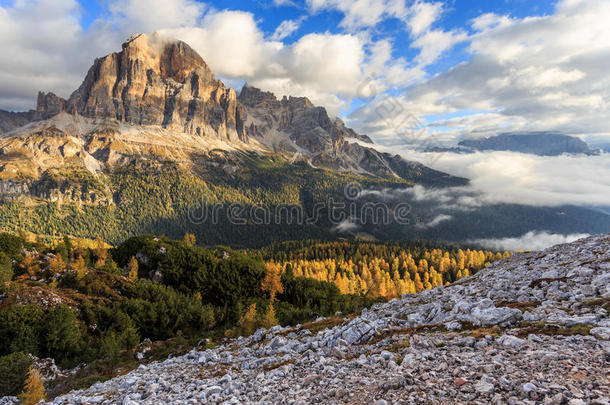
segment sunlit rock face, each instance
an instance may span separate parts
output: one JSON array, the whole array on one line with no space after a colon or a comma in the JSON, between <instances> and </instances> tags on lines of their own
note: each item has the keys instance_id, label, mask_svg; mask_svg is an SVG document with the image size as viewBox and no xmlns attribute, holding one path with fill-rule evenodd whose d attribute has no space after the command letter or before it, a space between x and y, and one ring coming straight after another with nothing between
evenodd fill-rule
<instances>
[{"instance_id":1,"label":"sunlit rock face","mask_svg":"<svg viewBox=\"0 0 610 405\"><path fill-rule=\"evenodd\" d=\"M96 60L78 90L73 93L68 101L67 112L93 118L111 118L134 125L156 125L189 133L226 140L244 140L236 93L216 78L203 60L193 49L183 42L164 39L157 35L150 36L140 34L132 36L124 45L121 52L111 54Z\"/></svg>"}]
</instances>

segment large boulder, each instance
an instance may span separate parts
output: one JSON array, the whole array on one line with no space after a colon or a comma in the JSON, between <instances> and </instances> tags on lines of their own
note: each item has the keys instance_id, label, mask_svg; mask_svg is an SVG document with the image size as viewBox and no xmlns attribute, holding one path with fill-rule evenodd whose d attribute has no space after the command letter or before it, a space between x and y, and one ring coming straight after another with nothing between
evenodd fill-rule
<instances>
[{"instance_id":1,"label":"large boulder","mask_svg":"<svg viewBox=\"0 0 610 405\"><path fill-rule=\"evenodd\" d=\"M468 319L471 322L476 326L491 326L496 325L505 326L509 326L517 322L522 319L522 313L519 309L504 307L496 307L490 299L484 299L477 304L472 310Z\"/></svg>"}]
</instances>

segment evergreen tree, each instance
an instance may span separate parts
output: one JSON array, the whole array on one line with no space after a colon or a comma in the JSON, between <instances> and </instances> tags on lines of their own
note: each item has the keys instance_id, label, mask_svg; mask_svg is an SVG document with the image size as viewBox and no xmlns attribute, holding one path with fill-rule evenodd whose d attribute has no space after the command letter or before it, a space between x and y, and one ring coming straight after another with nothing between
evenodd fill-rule
<instances>
[{"instance_id":1,"label":"evergreen tree","mask_svg":"<svg viewBox=\"0 0 610 405\"><path fill-rule=\"evenodd\" d=\"M278 324L278 321L276 316L275 309L273 303L273 301L270 301L267 310L264 315L262 323L264 327L268 329Z\"/></svg>"},{"instance_id":2,"label":"evergreen tree","mask_svg":"<svg viewBox=\"0 0 610 405\"><path fill-rule=\"evenodd\" d=\"M13 269L12 260L4 253L0 251L0 288L2 284L8 281L11 281L13 276Z\"/></svg>"},{"instance_id":3,"label":"evergreen tree","mask_svg":"<svg viewBox=\"0 0 610 405\"><path fill-rule=\"evenodd\" d=\"M40 271L39 263L36 256L38 256L33 252L27 252L20 266L20 267L25 273L24 275L28 277L32 277L36 275L36 273Z\"/></svg>"},{"instance_id":4,"label":"evergreen tree","mask_svg":"<svg viewBox=\"0 0 610 405\"><path fill-rule=\"evenodd\" d=\"M252 303L248 308L245 314L243 315L238 324L242 329L245 336L251 335L254 331L256 327L256 303Z\"/></svg>"},{"instance_id":5,"label":"evergreen tree","mask_svg":"<svg viewBox=\"0 0 610 405\"><path fill-rule=\"evenodd\" d=\"M95 265L96 268L101 268L105 266L108 254L108 251L103 240L101 238L97 238L95 242L95 245L94 254L96 258Z\"/></svg>"},{"instance_id":6,"label":"evergreen tree","mask_svg":"<svg viewBox=\"0 0 610 405\"><path fill-rule=\"evenodd\" d=\"M281 265L277 264L273 262L271 262L266 265L266 272L264 277L261 283L261 289L269 293L270 298L270 302L275 301L276 295L283 293L283 286L281 280Z\"/></svg>"},{"instance_id":7,"label":"evergreen tree","mask_svg":"<svg viewBox=\"0 0 610 405\"><path fill-rule=\"evenodd\" d=\"M188 246L194 246L196 243L196 238L194 234L190 233L186 233L183 238L184 243Z\"/></svg>"},{"instance_id":8,"label":"evergreen tree","mask_svg":"<svg viewBox=\"0 0 610 405\"><path fill-rule=\"evenodd\" d=\"M80 280L84 278L87 272L86 264L82 255L79 255L71 262L70 267L76 274L76 278Z\"/></svg>"},{"instance_id":9,"label":"evergreen tree","mask_svg":"<svg viewBox=\"0 0 610 405\"><path fill-rule=\"evenodd\" d=\"M49 270L53 273L60 273L64 271L65 269L65 263L62 256L59 254L55 255L49 259Z\"/></svg>"}]
</instances>

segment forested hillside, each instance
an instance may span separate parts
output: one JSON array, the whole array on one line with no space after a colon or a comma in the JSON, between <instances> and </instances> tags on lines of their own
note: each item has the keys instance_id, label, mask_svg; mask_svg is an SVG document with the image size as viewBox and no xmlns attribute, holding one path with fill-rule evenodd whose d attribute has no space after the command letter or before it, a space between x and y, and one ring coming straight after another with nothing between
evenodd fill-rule
<instances>
[{"instance_id":1,"label":"forested hillside","mask_svg":"<svg viewBox=\"0 0 610 405\"><path fill-rule=\"evenodd\" d=\"M221 162L200 167L197 177L171 164L155 167L127 168L96 177L84 171L79 178L72 173L57 173L46 181L48 190L78 190L83 195L95 190L98 200L105 199L113 203L88 203L59 199L60 191L55 202L42 199L27 201L7 199L0 204L0 231L12 232L28 231L52 239L65 234L92 239L99 237L112 243L119 243L132 236L148 233L161 234L178 239L186 232L193 233L202 244L225 244L237 247L258 247L281 240L305 238L331 238L333 224L329 221L327 209L318 217L314 217L313 209L314 203L322 203L326 209L330 200L339 203L350 203L344 192L345 186L355 181L362 187L376 189L405 187L411 184L399 178L377 179L313 168L304 162L291 163L280 157L263 157L252 154L242 156L241 164L248 165L229 175ZM286 216L257 223L252 220L251 209L262 205L273 215L283 206L298 208L302 219ZM235 218L231 219L230 210L232 204L240 207Z\"/></svg>"},{"instance_id":2,"label":"forested hillside","mask_svg":"<svg viewBox=\"0 0 610 405\"><path fill-rule=\"evenodd\" d=\"M240 163L243 167L228 170L229 162L222 160L199 166L196 177L171 163L160 166L147 166L143 163L95 177L86 171L47 173L35 192L46 198L11 198L4 196L0 201L0 231L16 233L24 231L39 235L41 241L52 242L65 235L93 239L100 237L113 244L118 244L133 236L149 233L179 239L186 233L193 233L200 243L208 245L224 244L237 248L257 248L279 241L313 239L332 240L361 233L383 240L403 240L420 239L457 242L481 238L499 238L507 235L519 236L533 229L558 233L606 232L610 224L610 216L587 209L575 207L530 207L514 205L492 205L469 211L444 211L440 201L418 201L407 193L397 192L400 198L380 199L380 195L392 190L404 190L412 184L398 178L373 178L314 168L304 162L290 162L280 157L243 154ZM331 221L330 209L333 204L341 208L334 212L348 218L355 212L353 231L339 232L337 220ZM395 220L395 208L400 204L409 208L404 222ZM383 208L382 216L376 211L373 220L362 208L368 205L372 209ZM442 212L449 219L434 226L426 226ZM357 190L364 191L354 198L345 194L351 185L357 185ZM87 196L87 201L69 199L65 196Z\"/></svg>"}]
</instances>

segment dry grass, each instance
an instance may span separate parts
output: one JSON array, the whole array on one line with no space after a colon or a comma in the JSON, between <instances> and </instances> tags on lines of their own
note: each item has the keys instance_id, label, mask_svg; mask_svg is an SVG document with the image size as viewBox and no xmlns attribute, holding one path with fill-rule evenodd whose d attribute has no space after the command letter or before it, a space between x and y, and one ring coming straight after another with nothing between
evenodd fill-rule
<instances>
[{"instance_id":1,"label":"dry grass","mask_svg":"<svg viewBox=\"0 0 610 405\"><path fill-rule=\"evenodd\" d=\"M536 288L540 286L543 282L545 282L549 283L557 281L561 282L565 282L569 279L566 277L562 277L558 278L543 278L534 280L530 283L529 287L532 288Z\"/></svg>"},{"instance_id":2,"label":"dry grass","mask_svg":"<svg viewBox=\"0 0 610 405\"><path fill-rule=\"evenodd\" d=\"M540 322L539 323L527 324L522 323L522 327L518 330L517 336L522 337L526 337L530 334L545 335L571 336L576 335L589 335L592 328L590 325L577 325L566 327Z\"/></svg>"},{"instance_id":3,"label":"dry grass","mask_svg":"<svg viewBox=\"0 0 610 405\"><path fill-rule=\"evenodd\" d=\"M494 327L480 328L476 328L470 331L471 336L477 339L487 336L499 337L501 335L502 331L499 327L495 326Z\"/></svg>"},{"instance_id":4,"label":"dry grass","mask_svg":"<svg viewBox=\"0 0 610 405\"><path fill-rule=\"evenodd\" d=\"M268 371L273 370L288 364L294 364L295 360L293 359L289 360L287 360L281 361L276 363L263 366L263 370L266 371Z\"/></svg>"},{"instance_id":5,"label":"dry grass","mask_svg":"<svg viewBox=\"0 0 610 405\"><path fill-rule=\"evenodd\" d=\"M366 343L374 344L389 337L399 335L406 335L411 336L416 334L431 333L437 332L441 333L447 331L443 325L423 325L416 327L409 328L391 329L385 330L380 333L376 335L370 340Z\"/></svg>"},{"instance_id":6,"label":"dry grass","mask_svg":"<svg viewBox=\"0 0 610 405\"><path fill-rule=\"evenodd\" d=\"M410 347L410 343L408 339L395 343L391 345L386 349L389 351L395 353L400 353L405 349L409 348Z\"/></svg>"},{"instance_id":7,"label":"dry grass","mask_svg":"<svg viewBox=\"0 0 610 405\"><path fill-rule=\"evenodd\" d=\"M229 367L225 365L219 366L221 367L216 366L206 367L201 368L199 372L195 377L202 380L204 379L215 378L221 378L229 372Z\"/></svg>"},{"instance_id":8,"label":"dry grass","mask_svg":"<svg viewBox=\"0 0 610 405\"><path fill-rule=\"evenodd\" d=\"M501 302L496 304L496 307L505 307L517 309L521 310L523 312L528 311L532 311L532 310L540 305L539 301L524 302L508 301L503 301Z\"/></svg>"},{"instance_id":9,"label":"dry grass","mask_svg":"<svg viewBox=\"0 0 610 405\"><path fill-rule=\"evenodd\" d=\"M315 321L304 323L302 326L303 329L308 329L314 334L318 332L323 330L332 328L343 323L345 318L341 317L330 317L319 321Z\"/></svg>"},{"instance_id":10,"label":"dry grass","mask_svg":"<svg viewBox=\"0 0 610 405\"><path fill-rule=\"evenodd\" d=\"M605 309L606 311L610 312L610 297L603 297L605 298L600 298L584 302L584 305L588 307L596 308L597 307L601 307Z\"/></svg>"}]
</instances>

